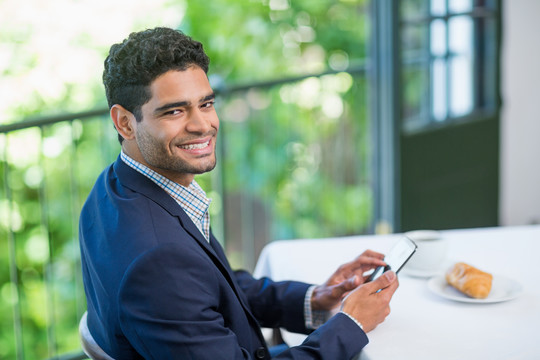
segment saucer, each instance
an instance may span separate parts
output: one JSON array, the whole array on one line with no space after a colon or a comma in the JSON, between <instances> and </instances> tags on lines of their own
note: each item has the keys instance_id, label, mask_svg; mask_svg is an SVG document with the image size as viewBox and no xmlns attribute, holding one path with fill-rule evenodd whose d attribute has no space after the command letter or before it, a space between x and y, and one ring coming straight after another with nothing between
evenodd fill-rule
<instances>
[{"instance_id":1,"label":"saucer","mask_svg":"<svg viewBox=\"0 0 540 360\"><path fill-rule=\"evenodd\" d=\"M445 268L441 266L440 268L432 270L425 270L412 268L405 266L400 272L408 276L420 278L430 278L434 276L444 272Z\"/></svg>"}]
</instances>

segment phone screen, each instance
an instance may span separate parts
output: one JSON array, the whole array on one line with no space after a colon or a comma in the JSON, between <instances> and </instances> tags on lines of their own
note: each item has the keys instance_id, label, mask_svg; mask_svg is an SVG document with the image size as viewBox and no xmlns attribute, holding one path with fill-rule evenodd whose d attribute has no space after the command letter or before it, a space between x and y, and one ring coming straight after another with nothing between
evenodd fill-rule
<instances>
[{"instance_id":1,"label":"phone screen","mask_svg":"<svg viewBox=\"0 0 540 360\"><path fill-rule=\"evenodd\" d=\"M368 281L372 281L376 279L380 276L385 272L389 270L393 271L397 274L415 252L417 248L416 244L411 240L405 236L397 242L391 249L385 257L384 260L387 264L387 266L381 266L377 267L371 275Z\"/></svg>"}]
</instances>

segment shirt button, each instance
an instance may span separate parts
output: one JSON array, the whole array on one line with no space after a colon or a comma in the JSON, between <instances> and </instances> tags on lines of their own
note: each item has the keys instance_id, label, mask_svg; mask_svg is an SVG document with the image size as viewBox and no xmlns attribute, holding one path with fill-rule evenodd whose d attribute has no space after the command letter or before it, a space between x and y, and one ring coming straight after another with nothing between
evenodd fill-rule
<instances>
[{"instance_id":1,"label":"shirt button","mask_svg":"<svg viewBox=\"0 0 540 360\"><path fill-rule=\"evenodd\" d=\"M255 357L258 359L264 359L265 357L266 352L264 348L265 347L261 347L257 349L255 353Z\"/></svg>"}]
</instances>

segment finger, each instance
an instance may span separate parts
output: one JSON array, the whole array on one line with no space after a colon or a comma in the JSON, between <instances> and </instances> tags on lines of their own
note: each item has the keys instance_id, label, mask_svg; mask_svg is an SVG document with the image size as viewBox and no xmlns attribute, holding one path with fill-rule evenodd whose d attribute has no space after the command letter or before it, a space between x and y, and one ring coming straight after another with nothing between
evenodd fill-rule
<instances>
[{"instance_id":1,"label":"finger","mask_svg":"<svg viewBox=\"0 0 540 360\"><path fill-rule=\"evenodd\" d=\"M352 270L363 268L364 270L376 267L377 266L385 266L386 264L383 259L384 259L384 255L368 250L362 254L349 264Z\"/></svg>"},{"instance_id":2,"label":"finger","mask_svg":"<svg viewBox=\"0 0 540 360\"><path fill-rule=\"evenodd\" d=\"M355 275L350 278L336 285L335 286L333 290L333 295L337 298L341 298L345 294L353 290L360 285L360 280L358 276Z\"/></svg>"},{"instance_id":3,"label":"finger","mask_svg":"<svg viewBox=\"0 0 540 360\"><path fill-rule=\"evenodd\" d=\"M357 260L360 260L364 262L379 262L384 261L384 255L380 256L370 256L365 254L358 256Z\"/></svg>"},{"instance_id":4,"label":"finger","mask_svg":"<svg viewBox=\"0 0 540 360\"><path fill-rule=\"evenodd\" d=\"M366 256L375 258L380 259L384 259L385 255L381 253L369 249L365 251L364 252L361 256L364 255Z\"/></svg>"},{"instance_id":5,"label":"finger","mask_svg":"<svg viewBox=\"0 0 540 360\"><path fill-rule=\"evenodd\" d=\"M348 281L347 287L349 291L350 290L354 289L357 287L361 284L360 277L356 276L358 275L353 275Z\"/></svg>"},{"instance_id":6,"label":"finger","mask_svg":"<svg viewBox=\"0 0 540 360\"><path fill-rule=\"evenodd\" d=\"M395 282L396 284L397 282L397 277L394 271L386 271L385 273L375 280L365 285L370 287L371 293L374 293L382 289L384 289L388 287Z\"/></svg>"},{"instance_id":7,"label":"finger","mask_svg":"<svg viewBox=\"0 0 540 360\"><path fill-rule=\"evenodd\" d=\"M353 260L340 266L333 276L334 277L337 275L347 278L351 277L352 275L356 275L363 280L363 273L375 268L379 266L387 266L386 262L383 261L384 255L370 250L366 250L366 251ZM331 283L330 281L326 283Z\"/></svg>"},{"instance_id":8,"label":"finger","mask_svg":"<svg viewBox=\"0 0 540 360\"><path fill-rule=\"evenodd\" d=\"M365 272L378 267L383 266L383 267L387 265L387 263L383 260L375 258L362 258L364 259L359 259L359 263L358 263L356 268L353 270L356 274L363 275Z\"/></svg>"},{"instance_id":9,"label":"finger","mask_svg":"<svg viewBox=\"0 0 540 360\"><path fill-rule=\"evenodd\" d=\"M399 279L396 275L396 277L395 281L391 282L392 283L381 291L387 292L390 297L393 296L393 295L399 286Z\"/></svg>"}]
</instances>

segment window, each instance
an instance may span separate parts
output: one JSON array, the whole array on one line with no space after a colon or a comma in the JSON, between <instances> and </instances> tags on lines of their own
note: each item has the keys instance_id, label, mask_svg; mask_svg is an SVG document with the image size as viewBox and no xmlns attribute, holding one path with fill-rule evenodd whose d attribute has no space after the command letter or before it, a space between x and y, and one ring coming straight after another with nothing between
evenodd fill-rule
<instances>
[{"instance_id":1,"label":"window","mask_svg":"<svg viewBox=\"0 0 540 360\"><path fill-rule=\"evenodd\" d=\"M403 87L401 96L403 127L405 131L413 131L440 124L448 124L459 120L470 119L479 114L493 112L498 104L496 85L498 57L496 47L498 23L498 1L492 0L411 0L400 2L400 38L402 69L401 78Z\"/></svg>"}]
</instances>

